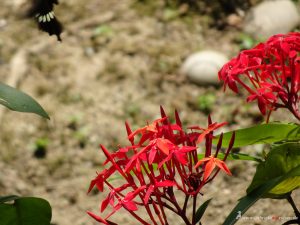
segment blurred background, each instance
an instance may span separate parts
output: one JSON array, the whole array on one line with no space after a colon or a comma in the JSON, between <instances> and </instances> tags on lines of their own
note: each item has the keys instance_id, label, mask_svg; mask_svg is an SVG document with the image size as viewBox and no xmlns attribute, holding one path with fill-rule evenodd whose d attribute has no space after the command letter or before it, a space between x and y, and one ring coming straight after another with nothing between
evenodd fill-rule
<instances>
[{"instance_id":1,"label":"blurred background","mask_svg":"<svg viewBox=\"0 0 300 225\"><path fill-rule=\"evenodd\" d=\"M47 121L31 114L23 114L0 109L0 195L12 194L43 197L49 201L53 210L53 225L92 225L97 223L84 212L88 210L98 213L100 200L106 196L95 191L89 195L86 194L90 181L102 167L104 156L99 149L100 143L112 150L117 148L118 144L127 144L124 123L126 119L135 129L159 117L159 105L163 106L168 114L172 115L175 108L179 111L184 124L206 126L207 117L210 113L214 121L220 122L227 121L228 125L223 131L250 126L264 121L255 103L247 105L243 93L237 96L228 90L225 94L218 80L217 73L221 66L241 50L250 48L274 34L295 31L300 27L299 1L282 0L274 1L250 0L68 0L60 0L54 11L64 26L61 43L57 42L55 37L39 31L33 20L23 18L30 0L1 0L0 15L0 81L18 88L34 97L50 115L51 120ZM253 163L242 162L228 162L234 177L227 177L222 174L203 190L205 200L214 197L205 215L203 224L214 225L222 223L240 197L244 195L255 169ZM278 201L266 199L258 202L255 207L248 211L246 216L275 216L272 220L241 221L237 224L282 224L282 221L275 221L277 216L293 216L293 212L284 200ZM293 121L292 117L284 111L278 111L271 116L271 121L278 120ZM127 214L121 213L112 220L122 224L135 224ZM242 149L252 154L262 154L265 146L255 146L250 149ZM170 221L175 225L183 225L182 221L173 217ZM296 203L300 204L300 193L296 190Z\"/></svg>"}]
</instances>

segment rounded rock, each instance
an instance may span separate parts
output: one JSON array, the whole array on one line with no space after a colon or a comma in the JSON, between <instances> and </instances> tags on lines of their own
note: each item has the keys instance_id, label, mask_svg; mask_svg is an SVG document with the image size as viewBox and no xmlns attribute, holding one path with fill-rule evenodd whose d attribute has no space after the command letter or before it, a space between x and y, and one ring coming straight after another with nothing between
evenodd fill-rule
<instances>
[{"instance_id":1,"label":"rounded rock","mask_svg":"<svg viewBox=\"0 0 300 225\"><path fill-rule=\"evenodd\" d=\"M209 84L213 85L217 85L220 83L218 77L218 72L221 68L228 60L228 58L223 54L217 51L207 50L199 52L198 52L191 55L186 59L181 68L181 73L187 76L188 79L195 83L199 85L205 85Z\"/></svg>"},{"instance_id":2,"label":"rounded rock","mask_svg":"<svg viewBox=\"0 0 300 225\"><path fill-rule=\"evenodd\" d=\"M270 36L281 33L286 33L290 31L297 26L300 22L300 16L296 6L292 1L288 0L278 0L276 1L266 1L259 4L252 8L247 14L245 18L244 25L244 32L248 33L256 38L267 38Z\"/></svg>"}]
</instances>

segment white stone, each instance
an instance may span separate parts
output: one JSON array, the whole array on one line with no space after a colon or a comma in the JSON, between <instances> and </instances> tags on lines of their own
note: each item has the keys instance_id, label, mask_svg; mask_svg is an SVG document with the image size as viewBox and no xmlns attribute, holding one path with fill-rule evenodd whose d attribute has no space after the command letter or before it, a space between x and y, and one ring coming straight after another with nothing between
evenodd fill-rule
<instances>
[{"instance_id":1,"label":"white stone","mask_svg":"<svg viewBox=\"0 0 300 225\"><path fill-rule=\"evenodd\" d=\"M273 35L281 33L286 33L290 31L297 26L300 22L300 16L295 4L289 0L277 0L275 1L266 1L261 3L257 5L251 10L247 14L245 18L244 27L244 31L252 35L257 38L267 38Z\"/></svg>"},{"instance_id":2,"label":"white stone","mask_svg":"<svg viewBox=\"0 0 300 225\"><path fill-rule=\"evenodd\" d=\"M228 60L228 58L223 54L219 52L210 50L206 50L204 51L198 52L193 54L187 58L183 64L181 69L181 73L187 76L189 80L190 80L195 83L200 85L211 84L215 85L219 84L218 76L218 72L221 68Z\"/></svg>"}]
</instances>

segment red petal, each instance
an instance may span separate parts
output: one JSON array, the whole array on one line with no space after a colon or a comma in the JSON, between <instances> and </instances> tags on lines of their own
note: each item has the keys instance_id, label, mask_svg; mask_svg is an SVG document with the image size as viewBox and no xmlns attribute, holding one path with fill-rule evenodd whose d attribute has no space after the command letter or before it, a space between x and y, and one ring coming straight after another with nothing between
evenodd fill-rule
<instances>
[{"instance_id":1,"label":"red petal","mask_svg":"<svg viewBox=\"0 0 300 225\"><path fill-rule=\"evenodd\" d=\"M172 154L170 154L165 158L158 164L158 168L161 168L161 166L172 158Z\"/></svg>"},{"instance_id":2,"label":"red petal","mask_svg":"<svg viewBox=\"0 0 300 225\"><path fill-rule=\"evenodd\" d=\"M260 96L256 99L258 100L258 105L259 109L264 116L266 113L266 103L264 98Z\"/></svg>"},{"instance_id":3,"label":"red petal","mask_svg":"<svg viewBox=\"0 0 300 225\"><path fill-rule=\"evenodd\" d=\"M227 124L227 122L222 122L224 123L214 123L210 125L209 126L209 130L212 131L213 131Z\"/></svg>"},{"instance_id":4,"label":"red petal","mask_svg":"<svg viewBox=\"0 0 300 225\"><path fill-rule=\"evenodd\" d=\"M268 93L264 93L264 97L271 100L276 100L277 99L275 95L271 92L266 92Z\"/></svg>"},{"instance_id":5,"label":"red petal","mask_svg":"<svg viewBox=\"0 0 300 225\"><path fill-rule=\"evenodd\" d=\"M96 180L95 179L91 181L90 184L89 188L87 192L87 193L91 193L90 192L94 187L96 183Z\"/></svg>"},{"instance_id":6,"label":"red petal","mask_svg":"<svg viewBox=\"0 0 300 225\"><path fill-rule=\"evenodd\" d=\"M200 134L196 142L198 144L202 142L202 141L205 137L210 131L208 130L206 130Z\"/></svg>"},{"instance_id":7,"label":"red petal","mask_svg":"<svg viewBox=\"0 0 300 225\"><path fill-rule=\"evenodd\" d=\"M224 161L222 161L218 159L216 159L216 162L215 160L217 166L222 170L228 174L228 175L232 175L232 174L227 166Z\"/></svg>"},{"instance_id":8,"label":"red petal","mask_svg":"<svg viewBox=\"0 0 300 225\"><path fill-rule=\"evenodd\" d=\"M136 211L138 209L136 205L133 201L128 201L126 202L122 202L122 205L127 209L132 211Z\"/></svg>"},{"instance_id":9,"label":"red petal","mask_svg":"<svg viewBox=\"0 0 300 225\"><path fill-rule=\"evenodd\" d=\"M183 152L176 152L174 153L176 157L176 158L181 164L186 165L188 162L187 154Z\"/></svg>"},{"instance_id":10,"label":"red petal","mask_svg":"<svg viewBox=\"0 0 300 225\"><path fill-rule=\"evenodd\" d=\"M157 152L154 147L150 150L149 157L149 164L152 164L155 158Z\"/></svg>"},{"instance_id":11,"label":"red petal","mask_svg":"<svg viewBox=\"0 0 300 225\"><path fill-rule=\"evenodd\" d=\"M199 167L202 163L208 161L212 159L209 157L205 157L207 158L204 158L198 161L196 165L193 167L195 168Z\"/></svg>"},{"instance_id":12,"label":"red petal","mask_svg":"<svg viewBox=\"0 0 300 225\"><path fill-rule=\"evenodd\" d=\"M102 202L100 212L101 210L101 213L106 209L108 204L110 201L110 194L108 194L108 195Z\"/></svg>"},{"instance_id":13,"label":"red petal","mask_svg":"<svg viewBox=\"0 0 300 225\"><path fill-rule=\"evenodd\" d=\"M255 100L257 97L256 93L255 95L251 95L247 97L247 102L251 102Z\"/></svg>"},{"instance_id":14,"label":"red petal","mask_svg":"<svg viewBox=\"0 0 300 225\"><path fill-rule=\"evenodd\" d=\"M169 148L169 145L168 144L172 143L166 139L158 138L157 141L157 146L164 154L169 155L169 150L170 152Z\"/></svg>"},{"instance_id":15,"label":"red petal","mask_svg":"<svg viewBox=\"0 0 300 225\"><path fill-rule=\"evenodd\" d=\"M181 152L189 152L197 149L197 147L193 146L182 146L180 149Z\"/></svg>"},{"instance_id":16,"label":"red petal","mask_svg":"<svg viewBox=\"0 0 300 225\"><path fill-rule=\"evenodd\" d=\"M148 204L149 199L154 189L154 187L152 184L148 189L146 193L144 198L145 204Z\"/></svg>"},{"instance_id":17,"label":"red petal","mask_svg":"<svg viewBox=\"0 0 300 225\"><path fill-rule=\"evenodd\" d=\"M227 122L222 122L224 123L218 123L220 124L216 123L210 124L206 130L202 133L199 136L196 143L198 143L202 142L202 141L205 137L206 135L215 130L227 124Z\"/></svg>"},{"instance_id":18,"label":"red petal","mask_svg":"<svg viewBox=\"0 0 300 225\"><path fill-rule=\"evenodd\" d=\"M215 164L213 158L210 160L209 160L205 166L203 180L206 181L208 179L215 167Z\"/></svg>"}]
</instances>

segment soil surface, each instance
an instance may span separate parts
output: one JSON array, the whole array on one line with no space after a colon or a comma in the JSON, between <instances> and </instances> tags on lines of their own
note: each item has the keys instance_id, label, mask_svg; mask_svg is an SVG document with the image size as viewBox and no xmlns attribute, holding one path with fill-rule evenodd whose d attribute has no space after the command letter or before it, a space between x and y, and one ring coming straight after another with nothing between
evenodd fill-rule
<instances>
[{"instance_id":1,"label":"soil surface","mask_svg":"<svg viewBox=\"0 0 300 225\"><path fill-rule=\"evenodd\" d=\"M240 34L239 27L227 26L221 31L210 25L211 18L209 14L200 14L188 9L186 6L175 8L166 7L162 1L147 1L138 3L132 0L83 0L62 1L55 11L65 27L62 43L58 43L54 37L38 31L33 21L22 18L27 1L17 0L2 0L0 10L0 81L16 86L36 99L50 115L51 120L47 121L31 114L23 114L4 110L0 112L1 127L0 144L0 195L12 194L43 197L49 201L53 210L53 225L91 225L97 223L84 212L88 210L98 213L99 204L104 195L99 193L86 194L90 181L102 167L104 156L99 149L100 143L111 149L126 143L126 132L123 121L127 120L135 129L159 117L160 104L171 115L175 108L179 111L184 124L205 126L209 111L214 121L229 123L226 130L249 126L263 121L255 104L247 105L243 97L228 92L224 93L220 86L198 86L188 81L179 71L184 59L194 52L205 49L217 50L231 57L238 53L240 47L235 41ZM220 173L213 183L203 188L203 201L214 197L203 219L203 225L220 225L239 199L243 196L255 170L254 163L236 161L227 163L234 174L231 178ZM278 217L294 216L291 207L283 200L264 199L255 204L244 216L266 217L247 220L246 217L236 224L282 224ZM127 214L122 212L113 217L118 224L138 224ZM204 109L200 105L200 96L214 95L213 101ZM283 119L293 121L285 111L273 113L271 120ZM242 149L249 153L260 154L264 146L256 146L249 149ZM170 214L170 225L185 225L182 221ZM296 204L300 205L300 194L298 190L294 194Z\"/></svg>"}]
</instances>

